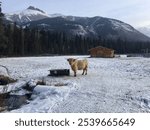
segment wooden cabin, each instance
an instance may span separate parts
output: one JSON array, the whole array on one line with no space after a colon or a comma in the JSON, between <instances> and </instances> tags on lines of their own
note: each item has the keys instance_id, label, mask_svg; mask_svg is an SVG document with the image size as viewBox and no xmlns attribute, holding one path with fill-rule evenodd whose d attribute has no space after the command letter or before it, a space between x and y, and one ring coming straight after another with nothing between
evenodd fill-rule
<instances>
[{"instance_id":1,"label":"wooden cabin","mask_svg":"<svg viewBox=\"0 0 150 130\"><path fill-rule=\"evenodd\" d=\"M114 56L114 50L112 49L100 46L97 47L93 48L92 48L89 50L88 50L91 56L92 57L96 57L109 58L113 58Z\"/></svg>"}]
</instances>

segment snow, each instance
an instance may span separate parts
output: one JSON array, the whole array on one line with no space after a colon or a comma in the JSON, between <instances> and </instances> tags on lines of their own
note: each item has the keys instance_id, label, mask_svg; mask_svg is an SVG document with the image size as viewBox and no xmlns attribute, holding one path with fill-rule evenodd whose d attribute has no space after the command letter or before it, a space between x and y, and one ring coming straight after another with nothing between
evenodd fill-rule
<instances>
[{"instance_id":1,"label":"snow","mask_svg":"<svg viewBox=\"0 0 150 130\"><path fill-rule=\"evenodd\" d=\"M32 95L33 102L32 100L30 103L30 104L24 106L22 110L22 108L17 110L13 110L12 112L31 112L29 113L38 112L52 112L53 106L54 108L57 104L57 103L61 102L66 99L68 95L72 88L72 87L76 87L71 82L69 86L58 87L52 86L44 86L40 85L36 87L34 91L36 92Z\"/></svg>"},{"instance_id":2,"label":"snow","mask_svg":"<svg viewBox=\"0 0 150 130\"><path fill-rule=\"evenodd\" d=\"M150 37L150 24L149 26L141 27L137 28L139 31L149 37Z\"/></svg>"},{"instance_id":3,"label":"snow","mask_svg":"<svg viewBox=\"0 0 150 130\"><path fill-rule=\"evenodd\" d=\"M19 16L19 18L22 18L24 16L28 16L37 15L41 14L39 15L44 15L48 17L49 15L45 13L40 12L40 11L28 9L26 9L22 11L18 11L11 13L8 14L10 15L14 15L14 14Z\"/></svg>"},{"instance_id":4,"label":"snow","mask_svg":"<svg viewBox=\"0 0 150 130\"><path fill-rule=\"evenodd\" d=\"M125 58L128 56L126 55L120 55L120 57Z\"/></svg>"},{"instance_id":5,"label":"snow","mask_svg":"<svg viewBox=\"0 0 150 130\"><path fill-rule=\"evenodd\" d=\"M3 75L8 76L8 75L7 71L4 67L0 66L0 75Z\"/></svg>"},{"instance_id":6,"label":"snow","mask_svg":"<svg viewBox=\"0 0 150 130\"><path fill-rule=\"evenodd\" d=\"M49 14L49 17L53 18L58 17L66 18L66 16L62 14L58 13L54 13L56 14Z\"/></svg>"},{"instance_id":7,"label":"snow","mask_svg":"<svg viewBox=\"0 0 150 130\"><path fill-rule=\"evenodd\" d=\"M26 9L22 11L18 11L10 13L5 14L6 19L12 21L13 21L13 18L16 17L18 18L17 21L24 22L28 22L33 20L37 17L36 21L38 19L48 18L52 17L50 18L59 17L66 18L66 16L61 14L49 14L42 12L38 10L28 9Z\"/></svg>"},{"instance_id":8,"label":"snow","mask_svg":"<svg viewBox=\"0 0 150 130\"><path fill-rule=\"evenodd\" d=\"M90 25L89 30L91 33L96 34L94 27L95 23L101 19L101 17L99 17ZM98 27L98 26L97 25L97 27Z\"/></svg>"},{"instance_id":9,"label":"snow","mask_svg":"<svg viewBox=\"0 0 150 130\"><path fill-rule=\"evenodd\" d=\"M38 24L38 26L42 26L45 27L51 26L50 25L42 23L43 24Z\"/></svg>"},{"instance_id":10,"label":"snow","mask_svg":"<svg viewBox=\"0 0 150 130\"><path fill-rule=\"evenodd\" d=\"M114 29L121 29L132 32L135 31L131 26L125 23L117 21L118 20L111 20L110 18L110 22L114 25Z\"/></svg>"},{"instance_id":11,"label":"snow","mask_svg":"<svg viewBox=\"0 0 150 130\"><path fill-rule=\"evenodd\" d=\"M81 25L75 24L74 26L78 28L76 30L72 30L75 34L85 36L87 33L83 26ZM68 23L68 25L69 25L69 24Z\"/></svg>"},{"instance_id":12,"label":"snow","mask_svg":"<svg viewBox=\"0 0 150 130\"><path fill-rule=\"evenodd\" d=\"M117 112L150 112L150 84L149 80L150 72L150 59L141 57L123 57L108 59L110 58L87 58L89 62L89 66L88 75L85 76L81 75L81 71L77 71L77 77L74 77L72 70L70 76L58 77L48 77L48 69L69 69L70 67L66 59L70 57L75 57L81 59L89 56L58 56L54 57L35 57L13 58L0 58L0 64L5 66L9 68L10 73L13 78L19 79L21 85L26 81L40 78L44 78L46 85L39 85L35 88L33 93L32 98L27 105L20 106L22 107L11 112L47 112L66 112Z\"/></svg>"},{"instance_id":13,"label":"snow","mask_svg":"<svg viewBox=\"0 0 150 130\"><path fill-rule=\"evenodd\" d=\"M37 17L36 21L37 19L41 19L45 18L50 17L49 15L40 11L36 10L28 9L26 9L22 11L18 11L11 13L9 13L5 14L6 19L12 21L13 21L14 18L17 18L17 21L20 22L28 22L35 19Z\"/></svg>"}]
</instances>

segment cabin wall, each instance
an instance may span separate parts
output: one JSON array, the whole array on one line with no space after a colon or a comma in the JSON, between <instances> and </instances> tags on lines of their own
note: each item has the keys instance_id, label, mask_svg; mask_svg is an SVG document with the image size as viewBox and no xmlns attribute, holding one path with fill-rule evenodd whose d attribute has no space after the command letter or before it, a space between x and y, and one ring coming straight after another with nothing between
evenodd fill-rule
<instances>
[{"instance_id":1,"label":"cabin wall","mask_svg":"<svg viewBox=\"0 0 150 130\"><path fill-rule=\"evenodd\" d=\"M90 51L91 58L92 57L98 57L109 58L113 58L114 56L114 50L110 50L109 48L109 50L107 49L101 48L103 49L94 49Z\"/></svg>"}]
</instances>

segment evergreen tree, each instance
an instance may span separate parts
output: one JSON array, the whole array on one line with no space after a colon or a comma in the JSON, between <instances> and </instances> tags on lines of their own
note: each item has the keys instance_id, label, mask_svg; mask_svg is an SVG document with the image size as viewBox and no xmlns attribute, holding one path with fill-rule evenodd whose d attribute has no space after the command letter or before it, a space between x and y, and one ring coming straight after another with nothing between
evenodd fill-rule
<instances>
[{"instance_id":1,"label":"evergreen tree","mask_svg":"<svg viewBox=\"0 0 150 130\"><path fill-rule=\"evenodd\" d=\"M142 50L146 50L150 49L150 43L148 42L132 42L125 40L123 40L119 38L115 40L116 39L105 39L104 37L100 36L96 38L88 37L84 37L80 35L73 36L64 32L59 32L40 30L37 28L32 28L32 29L27 27L23 29L23 28L18 26L16 23L12 24L4 25L3 22L3 16L4 16L1 10L1 1L0 4L0 55L13 56L24 56L44 54L59 54L64 55L64 54L68 55L73 54L75 55L88 54L88 50L94 47L98 46L102 46L114 49L116 53L140 53L144 51Z\"/></svg>"},{"instance_id":2,"label":"evergreen tree","mask_svg":"<svg viewBox=\"0 0 150 130\"><path fill-rule=\"evenodd\" d=\"M4 28L2 19L4 15L2 12L1 5L1 1L0 4L0 51L3 56L6 52L8 46L6 44L6 40L7 40L4 34Z\"/></svg>"}]
</instances>

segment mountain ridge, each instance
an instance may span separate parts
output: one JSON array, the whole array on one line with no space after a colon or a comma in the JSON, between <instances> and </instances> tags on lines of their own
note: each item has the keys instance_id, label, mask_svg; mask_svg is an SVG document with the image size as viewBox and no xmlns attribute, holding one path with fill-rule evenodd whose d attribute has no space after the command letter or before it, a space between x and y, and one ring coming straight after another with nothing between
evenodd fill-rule
<instances>
[{"instance_id":1,"label":"mountain ridge","mask_svg":"<svg viewBox=\"0 0 150 130\"><path fill-rule=\"evenodd\" d=\"M44 11L40 9L33 6L29 6L27 9L39 11L43 13L46 13Z\"/></svg>"},{"instance_id":2,"label":"mountain ridge","mask_svg":"<svg viewBox=\"0 0 150 130\"><path fill-rule=\"evenodd\" d=\"M150 41L150 37L146 36L140 32L130 25L121 21L114 19L103 17L98 16L92 17L85 17L71 16L67 16L60 14L51 14L49 15L40 9L36 8L30 5L27 9L17 13L11 14L6 15L6 19L15 22L20 25L24 27L29 26L27 27L33 28L37 28L42 29L48 31L60 31L65 32L68 34L85 36L86 37L101 37L107 39L120 39L130 41Z\"/></svg>"},{"instance_id":3,"label":"mountain ridge","mask_svg":"<svg viewBox=\"0 0 150 130\"><path fill-rule=\"evenodd\" d=\"M31 21L36 21L42 19L47 18L50 16L43 11L39 9L32 6L29 6L28 8L21 11L19 11L11 13L6 13L5 16L6 20L8 20L12 22L15 22L20 25L23 23L23 24Z\"/></svg>"}]
</instances>

